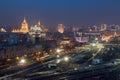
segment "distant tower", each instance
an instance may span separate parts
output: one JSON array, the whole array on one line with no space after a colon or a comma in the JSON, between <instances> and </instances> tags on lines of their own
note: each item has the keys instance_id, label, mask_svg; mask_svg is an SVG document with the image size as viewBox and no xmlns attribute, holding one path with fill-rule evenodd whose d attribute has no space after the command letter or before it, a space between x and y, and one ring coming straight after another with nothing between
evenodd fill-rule
<instances>
[{"instance_id":1,"label":"distant tower","mask_svg":"<svg viewBox=\"0 0 120 80\"><path fill-rule=\"evenodd\" d=\"M115 25L115 30L117 30L115 31L120 30L120 26L119 25Z\"/></svg>"},{"instance_id":2,"label":"distant tower","mask_svg":"<svg viewBox=\"0 0 120 80\"><path fill-rule=\"evenodd\" d=\"M13 29L12 32L15 33L28 33L29 32L28 25L28 24L25 18L24 17L23 23L22 21L21 28L19 29Z\"/></svg>"},{"instance_id":3,"label":"distant tower","mask_svg":"<svg viewBox=\"0 0 120 80\"><path fill-rule=\"evenodd\" d=\"M64 33L64 28L65 28L63 24L58 24L58 29L56 30L60 33Z\"/></svg>"},{"instance_id":4,"label":"distant tower","mask_svg":"<svg viewBox=\"0 0 120 80\"><path fill-rule=\"evenodd\" d=\"M95 30L96 33L97 31L98 30L96 25L93 25Z\"/></svg>"},{"instance_id":5,"label":"distant tower","mask_svg":"<svg viewBox=\"0 0 120 80\"><path fill-rule=\"evenodd\" d=\"M25 33L29 32L28 25L28 24L25 18L24 19L22 23L21 30L20 28L21 32Z\"/></svg>"},{"instance_id":6,"label":"distant tower","mask_svg":"<svg viewBox=\"0 0 120 80\"><path fill-rule=\"evenodd\" d=\"M101 30L99 31L105 31L107 28L107 24L101 24Z\"/></svg>"}]
</instances>

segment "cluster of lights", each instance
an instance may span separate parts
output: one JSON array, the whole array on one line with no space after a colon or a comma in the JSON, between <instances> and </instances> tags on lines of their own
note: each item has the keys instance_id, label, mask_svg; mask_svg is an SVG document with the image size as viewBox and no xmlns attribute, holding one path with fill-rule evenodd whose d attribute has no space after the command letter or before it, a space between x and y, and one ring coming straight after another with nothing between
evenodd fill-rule
<instances>
[{"instance_id":1,"label":"cluster of lights","mask_svg":"<svg viewBox=\"0 0 120 80\"><path fill-rule=\"evenodd\" d=\"M21 58L18 63L18 65L23 66L26 64L26 59L22 58Z\"/></svg>"},{"instance_id":2,"label":"cluster of lights","mask_svg":"<svg viewBox=\"0 0 120 80\"><path fill-rule=\"evenodd\" d=\"M62 61L68 62L69 61L69 57L67 56L66 56L62 59L57 59L56 63L60 63Z\"/></svg>"},{"instance_id":3,"label":"cluster of lights","mask_svg":"<svg viewBox=\"0 0 120 80\"><path fill-rule=\"evenodd\" d=\"M25 59L21 59L19 63L22 64L23 64L27 61Z\"/></svg>"}]
</instances>

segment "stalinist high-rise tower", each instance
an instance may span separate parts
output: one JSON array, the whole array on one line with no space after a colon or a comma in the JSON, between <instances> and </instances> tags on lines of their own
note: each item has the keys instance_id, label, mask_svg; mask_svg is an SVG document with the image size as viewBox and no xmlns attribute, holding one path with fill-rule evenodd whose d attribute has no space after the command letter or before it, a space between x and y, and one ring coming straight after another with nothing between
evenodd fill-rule
<instances>
[{"instance_id":1,"label":"stalinist high-rise tower","mask_svg":"<svg viewBox=\"0 0 120 80\"><path fill-rule=\"evenodd\" d=\"M25 18L24 17L24 21L22 23L21 30L20 28L21 32L25 33L29 32L28 25L28 24Z\"/></svg>"},{"instance_id":2,"label":"stalinist high-rise tower","mask_svg":"<svg viewBox=\"0 0 120 80\"><path fill-rule=\"evenodd\" d=\"M19 33L28 33L29 31L28 24L25 18L24 17L23 23L22 21L21 28L19 29L13 29L12 32Z\"/></svg>"}]
</instances>

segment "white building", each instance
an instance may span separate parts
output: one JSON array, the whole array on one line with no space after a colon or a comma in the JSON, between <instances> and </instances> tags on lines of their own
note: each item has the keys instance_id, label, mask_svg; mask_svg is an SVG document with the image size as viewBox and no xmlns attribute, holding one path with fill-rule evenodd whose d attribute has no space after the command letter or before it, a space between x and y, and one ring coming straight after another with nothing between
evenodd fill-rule
<instances>
[{"instance_id":1,"label":"white building","mask_svg":"<svg viewBox=\"0 0 120 80\"><path fill-rule=\"evenodd\" d=\"M38 42L42 40L42 39L46 37L46 33L45 33L44 29L40 23L39 21L38 24L34 26L31 26L29 32L29 34L33 43L37 42L36 41L37 39Z\"/></svg>"}]
</instances>

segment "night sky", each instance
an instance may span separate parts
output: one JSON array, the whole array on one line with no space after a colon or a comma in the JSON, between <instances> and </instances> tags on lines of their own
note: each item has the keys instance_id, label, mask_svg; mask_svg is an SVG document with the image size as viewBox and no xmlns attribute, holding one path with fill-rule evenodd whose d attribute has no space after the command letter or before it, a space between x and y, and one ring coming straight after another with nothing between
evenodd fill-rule
<instances>
[{"instance_id":1,"label":"night sky","mask_svg":"<svg viewBox=\"0 0 120 80\"><path fill-rule=\"evenodd\" d=\"M89 25L105 23L110 24L120 24L120 0L0 0L0 25L3 26L7 26L9 25L13 27L19 27L21 23L22 22L24 17L26 17L26 19L29 24L30 25L34 25L40 20L42 24L47 26L50 27L55 27L58 25L56 24L62 23L66 25L73 25L77 26L84 25Z\"/></svg>"}]
</instances>

